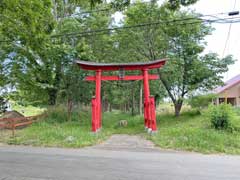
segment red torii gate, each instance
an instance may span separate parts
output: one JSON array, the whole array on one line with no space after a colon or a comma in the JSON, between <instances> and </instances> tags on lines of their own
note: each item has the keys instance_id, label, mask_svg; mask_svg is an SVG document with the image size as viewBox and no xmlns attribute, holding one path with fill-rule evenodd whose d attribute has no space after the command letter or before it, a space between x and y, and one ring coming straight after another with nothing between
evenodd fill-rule
<instances>
[{"instance_id":1,"label":"red torii gate","mask_svg":"<svg viewBox=\"0 0 240 180\"><path fill-rule=\"evenodd\" d=\"M92 98L92 132L96 132L100 129L102 125L101 114L101 81L104 80L116 81L121 80L143 80L144 88L144 123L146 130L147 128L149 132L153 132L157 131L155 106L154 97L150 95L149 80L155 80L159 78L159 76L155 74L148 74L148 70L162 67L165 63L167 59L160 59L162 60L157 60L149 62L125 63L121 64L115 63L97 63L86 61L75 61L81 68L87 70L95 70L95 76L87 76L84 80L91 81L95 81L96 86L95 89L95 97ZM138 70L142 71L142 75L124 75L124 70ZM119 76L102 76L102 71L119 71Z\"/></svg>"}]
</instances>

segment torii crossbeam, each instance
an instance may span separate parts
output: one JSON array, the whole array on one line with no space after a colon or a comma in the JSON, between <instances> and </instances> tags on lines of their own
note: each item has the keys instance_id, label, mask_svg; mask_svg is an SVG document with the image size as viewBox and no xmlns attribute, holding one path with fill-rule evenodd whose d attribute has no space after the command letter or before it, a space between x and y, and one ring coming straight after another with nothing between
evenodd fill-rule
<instances>
[{"instance_id":1,"label":"torii crossbeam","mask_svg":"<svg viewBox=\"0 0 240 180\"><path fill-rule=\"evenodd\" d=\"M160 68L165 65L166 59L160 59L162 60L157 60L149 62L124 63L97 63L86 61L79 61L81 60L76 61L77 65L81 68L87 70L92 70L96 72L94 76L88 76L84 79L87 81L95 81L96 86L95 89L95 95L92 99L92 131L97 132L102 127L101 112L101 81L104 80L116 81L121 80L143 80L144 88L144 123L145 127L149 132L153 132L157 131L156 118L155 106L154 97L150 95L149 80L154 80L159 79L158 75L154 74L149 74L147 70L153 69ZM119 71L119 76L102 76L102 71ZM132 71L134 70L138 70L142 71L142 75L123 75L126 70Z\"/></svg>"}]
</instances>

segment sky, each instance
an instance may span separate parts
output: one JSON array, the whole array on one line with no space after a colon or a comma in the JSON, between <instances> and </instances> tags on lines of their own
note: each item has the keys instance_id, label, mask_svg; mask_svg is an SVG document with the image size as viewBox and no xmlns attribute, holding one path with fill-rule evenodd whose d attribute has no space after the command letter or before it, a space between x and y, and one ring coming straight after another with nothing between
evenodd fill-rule
<instances>
[{"instance_id":1,"label":"sky","mask_svg":"<svg viewBox=\"0 0 240 180\"><path fill-rule=\"evenodd\" d=\"M239 74L240 74L240 22L238 23L233 23L231 29L229 38L224 55L232 54L235 60L236 59L237 60L234 65L229 66L229 70L224 76L224 80L227 80ZM235 10L240 10L240 0L236 0L236 5L234 0L200 0L196 3L188 8L193 9L202 14L213 14L225 12L229 12ZM208 43L205 51L208 52L214 52L218 53L221 57L223 57L223 53L227 36L229 29L229 25L231 24L212 24L215 29L210 36L206 37L206 39L207 43ZM235 7L234 9L234 3Z\"/></svg>"},{"instance_id":2,"label":"sky","mask_svg":"<svg viewBox=\"0 0 240 180\"><path fill-rule=\"evenodd\" d=\"M239 74L240 74L240 22L238 23L234 23L231 25L231 29L229 39L228 39L226 48L225 49L225 45L228 34L230 24L212 24L212 27L216 28L215 29L212 33L213 34L206 37L207 45L205 51L205 53L212 52L218 53L220 57L223 57L229 54L232 54L235 60L236 59L237 60L234 65L231 65L228 72L224 74L224 78L223 80L225 81ZM199 0L196 4L189 6L188 9L193 10L204 15L213 14L223 13L227 13L231 11L238 10L240 11L240 0ZM121 13L117 13L114 15L116 22L119 22L123 17ZM150 0L146 0L144 1L148 1ZM235 9L234 7L235 4Z\"/></svg>"}]
</instances>

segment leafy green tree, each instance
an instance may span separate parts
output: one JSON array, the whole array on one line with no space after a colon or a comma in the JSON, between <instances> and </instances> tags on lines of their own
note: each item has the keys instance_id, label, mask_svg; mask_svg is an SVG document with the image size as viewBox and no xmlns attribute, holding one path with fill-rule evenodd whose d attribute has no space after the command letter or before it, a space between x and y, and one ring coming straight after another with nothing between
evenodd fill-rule
<instances>
[{"instance_id":1,"label":"leafy green tree","mask_svg":"<svg viewBox=\"0 0 240 180\"><path fill-rule=\"evenodd\" d=\"M51 36L57 33L66 33L73 29L78 30L81 25L82 24L70 16L75 13L76 8L80 5L84 7L89 6L89 2L94 4L94 1L67 1L57 0L53 1L49 0L40 1L36 0L30 1L22 1L18 0L14 1L4 1L6 0L0 2L1 21L0 26L0 34L4 37L3 40L7 40L1 48L1 62L6 61L6 56L8 59L8 69L11 80L17 90L22 92L17 94L23 95L26 99L31 100L46 102L51 105L55 104L59 90L61 86L61 82L65 74L65 68L72 65L78 54L84 54L76 51L81 51L85 49L78 50L80 41L66 42L66 38L51 39ZM72 46L72 42L77 44L76 48Z\"/></svg>"},{"instance_id":2,"label":"leafy green tree","mask_svg":"<svg viewBox=\"0 0 240 180\"><path fill-rule=\"evenodd\" d=\"M198 90L207 90L212 88L221 83L222 74L228 70L228 65L234 62L233 58L230 56L220 59L217 54L213 53L202 55L205 46L204 37L208 35L212 32L212 28L208 25L200 22L192 22L189 24L175 23L164 23L166 21L170 22L179 19L184 19L193 18L197 16L194 12L180 11L181 10L170 11L166 9L167 4L164 4L160 7L156 4L137 3L126 11L124 25L125 26L150 22L163 21L163 23L157 26L152 26L144 28L140 28L128 31L119 35L120 39L120 48L122 52L123 59L127 57L123 54L134 56L134 61L141 59L147 61L149 61L165 57L169 58L167 64L160 70L158 70L161 82L165 88L175 107L175 115L178 116L181 110L182 105L186 96L193 91Z\"/></svg>"},{"instance_id":3,"label":"leafy green tree","mask_svg":"<svg viewBox=\"0 0 240 180\"><path fill-rule=\"evenodd\" d=\"M167 5L170 9L175 10L179 9L181 6L188 6L193 4L197 2L199 0L169 0L168 3L168 5Z\"/></svg>"}]
</instances>

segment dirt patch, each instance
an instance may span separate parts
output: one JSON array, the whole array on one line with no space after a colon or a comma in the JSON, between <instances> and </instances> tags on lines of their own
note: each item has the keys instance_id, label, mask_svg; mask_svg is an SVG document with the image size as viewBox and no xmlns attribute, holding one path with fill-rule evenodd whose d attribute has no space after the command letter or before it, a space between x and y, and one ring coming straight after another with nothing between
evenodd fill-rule
<instances>
[{"instance_id":1,"label":"dirt patch","mask_svg":"<svg viewBox=\"0 0 240 180\"><path fill-rule=\"evenodd\" d=\"M3 114L0 118L0 129L7 128L7 129L11 128L10 129L12 128L11 123L11 119L14 118L24 118L25 116L17 111L13 110L15 111L8 111ZM5 118L10 120L5 120L1 121L1 119L6 119ZM20 127L24 127L26 126L22 126ZM24 122L23 120L22 122ZM16 121L15 122L16 124Z\"/></svg>"},{"instance_id":2,"label":"dirt patch","mask_svg":"<svg viewBox=\"0 0 240 180\"><path fill-rule=\"evenodd\" d=\"M24 117L24 115L20 113L19 112L14 110L15 111L8 111L3 114L0 118L13 118Z\"/></svg>"}]
</instances>

